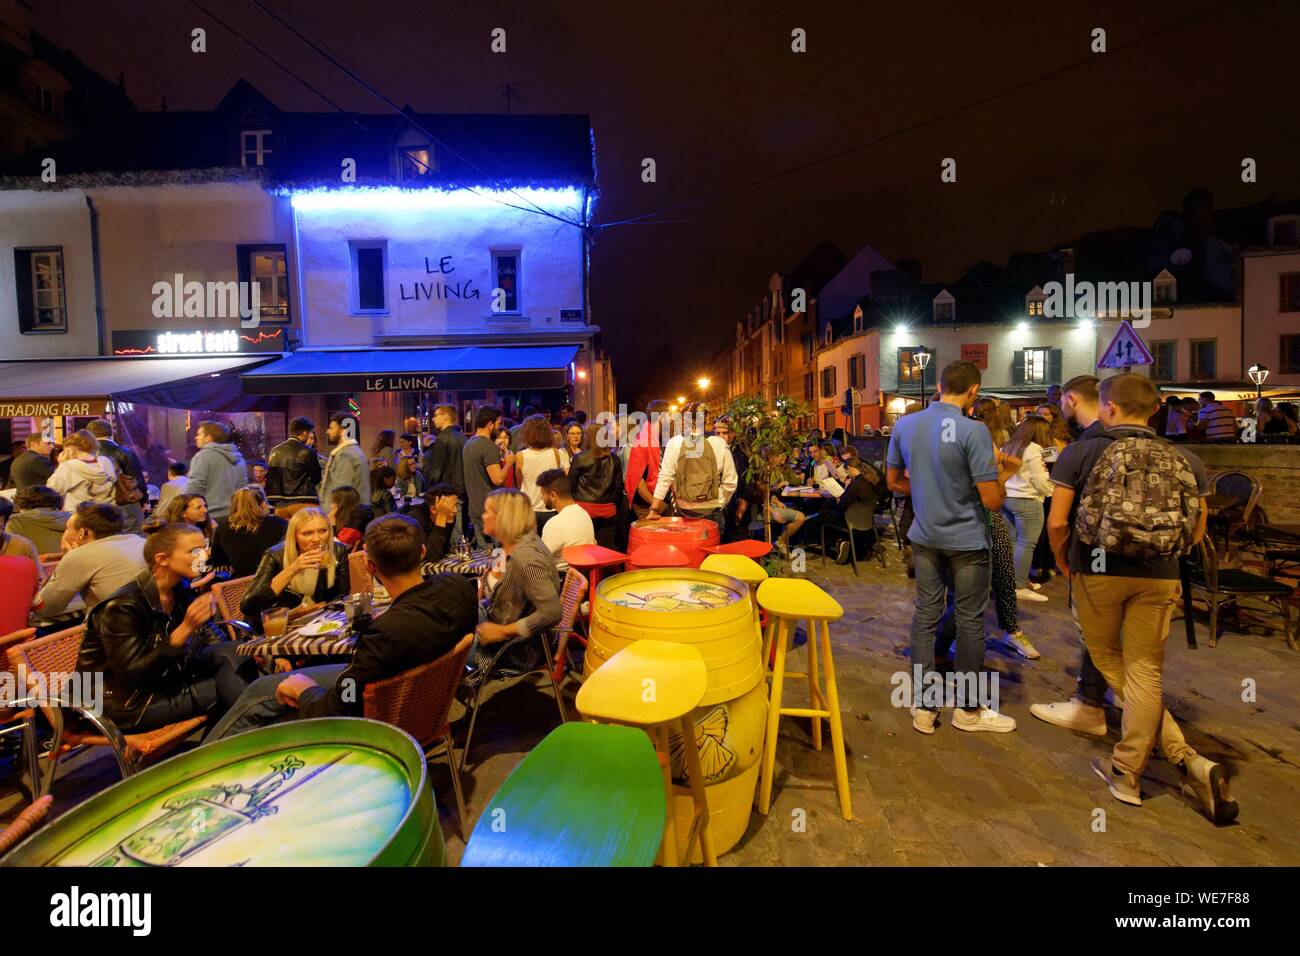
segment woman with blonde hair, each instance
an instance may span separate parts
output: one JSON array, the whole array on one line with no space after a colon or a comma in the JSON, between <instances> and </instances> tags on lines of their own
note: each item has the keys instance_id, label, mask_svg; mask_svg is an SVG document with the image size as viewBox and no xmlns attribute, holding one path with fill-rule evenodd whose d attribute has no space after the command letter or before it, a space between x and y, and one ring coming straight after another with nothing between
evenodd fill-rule
<instances>
[{"instance_id":1,"label":"woman with blonde hair","mask_svg":"<svg viewBox=\"0 0 1300 956\"><path fill-rule=\"evenodd\" d=\"M561 603L554 559L536 532L536 519L529 497L516 489L498 489L488 494L481 518L485 534L499 543L504 558L483 583L488 599L484 620L478 626L471 661L475 669L465 679L470 687L477 685L491 656L482 646L526 638L553 628L561 618ZM520 640L517 647L504 655L499 665L505 671L526 672L541 664L541 651L536 642Z\"/></svg>"},{"instance_id":2,"label":"woman with blonde hair","mask_svg":"<svg viewBox=\"0 0 1300 956\"><path fill-rule=\"evenodd\" d=\"M117 473L110 459L99 454L99 441L90 431L83 429L66 436L58 461L58 466L45 484L64 496L63 508L70 512L75 511L77 505L85 501L114 504Z\"/></svg>"},{"instance_id":3,"label":"woman with blonde hair","mask_svg":"<svg viewBox=\"0 0 1300 956\"><path fill-rule=\"evenodd\" d=\"M275 607L295 608L326 603L350 594L348 551L345 546L334 538L327 515L315 506L297 511L289 521L283 542L270 548L263 556L241 605L245 620L260 632L262 612Z\"/></svg>"},{"instance_id":4,"label":"woman with blonde hair","mask_svg":"<svg viewBox=\"0 0 1300 956\"><path fill-rule=\"evenodd\" d=\"M212 538L212 566L218 569L229 568L233 577L245 577L255 573L263 556L270 548L284 541L289 524L287 520L272 513L263 488L251 485L235 491L231 499L231 511L228 517L219 520Z\"/></svg>"}]
</instances>

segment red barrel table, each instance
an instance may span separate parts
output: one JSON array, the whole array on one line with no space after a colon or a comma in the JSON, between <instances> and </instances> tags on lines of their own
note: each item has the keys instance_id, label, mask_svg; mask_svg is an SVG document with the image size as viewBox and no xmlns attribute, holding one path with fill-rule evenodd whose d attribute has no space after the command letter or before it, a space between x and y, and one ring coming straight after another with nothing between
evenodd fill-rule
<instances>
[{"instance_id":1,"label":"red barrel table","mask_svg":"<svg viewBox=\"0 0 1300 956\"><path fill-rule=\"evenodd\" d=\"M687 557L687 566L698 568L708 553L704 548L717 546L720 542L720 530L713 521L675 516L653 520L645 519L634 522L630 532L628 550L631 555L643 546L664 545L675 547Z\"/></svg>"}]
</instances>

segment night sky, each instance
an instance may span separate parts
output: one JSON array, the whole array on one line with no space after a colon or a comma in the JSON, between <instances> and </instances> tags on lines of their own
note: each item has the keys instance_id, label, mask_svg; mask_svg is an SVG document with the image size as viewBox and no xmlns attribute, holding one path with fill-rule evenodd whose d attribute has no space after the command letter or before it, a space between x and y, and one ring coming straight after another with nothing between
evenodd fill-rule
<instances>
[{"instance_id":1,"label":"night sky","mask_svg":"<svg viewBox=\"0 0 1300 956\"><path fill-rule=\"evenodd\" d=\"M1090 230L1149 223L1196 185L1210 186L1219 208L1300 193L1295 68L1300 39L1300 4L1290 0L1101 0L1061 2L643 3L508 2L436 3L420 0L267 0L397 102L430 112L504 112L504 84L517 86L516 112L589 113L595 130L601 199L596 220L604 224L683 204L656 223L602 229L593 248L592 315L614 360L622 397L680 390L763 294L772 271L788 271L817 240L830 239L850 255L868 242L890 257L920 258L925 282L952 279L981 258L1001 264L1012 251L1042 249ZM183 0L37 0L33 26L112 79L121 71L137 108L209 109L241 75L286 109L329 109L320 99ZM380 113L384 106L246 0L201 0L206 6L346 108ZM666 336L685 358L679 367L647 368ZM1259 183L1241 184L1240 163L1248 155L1259 161ZM190 29L208 27L208 53L190 53ZM823 163L816 161L918 124L919 128ZM958 183L940 183L940 160L958 159ZM508 53L490 53L490 30L507 29ZM792 54L790 33L797 26L807 31L808 53ZM1093 28L1106 28L1109 53L1090 52ZM657 161L658 183L640 181L645 156Z\"/></svg>"}]
</instances>

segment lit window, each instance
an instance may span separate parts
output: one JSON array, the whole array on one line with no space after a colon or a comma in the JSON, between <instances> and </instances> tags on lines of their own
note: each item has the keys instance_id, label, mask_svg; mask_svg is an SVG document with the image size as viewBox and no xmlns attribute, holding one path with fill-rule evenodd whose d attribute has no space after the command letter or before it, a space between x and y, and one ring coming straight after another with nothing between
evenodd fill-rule
<instances>
[{"instance_id":1,"label":"lit window","mask_svg":"<svg viewBox=\"0 0 1300 956\"><path fill-rule=\"evenodd\" d=\"M67 327L64 269L61 249L17 249L15 255L20 332L64 332Z\"/></svg>"},{"instance_id":2,"label":"lit window","mask_svg":"<svg viewBox=\"0 0 1300 956\"><path fill-rule=\"evenodd\" d=\"M497 288L505 293L501 300L501 308L493 310L503 313L521 313L520 264L520 251L516 250L492 252L493 297Z\"/></svg>"},{"instance_id":3,"label":"lit window","mask_svg":"<svg viewBox=\"0 0 1300 956\"><path fill-rule=\"evenodd\" d=\"M1049 377L1050 357L1050 348L1024 349L1024 385L1047 385Z\"/></svg>"},{"instance_id":4,"label":"lit window","mask_svg":"<svg viewBox=\"0 0 1300 956\"><path fill-rule=\"evenodd\" d=\"M1028 302L1028 314L1032 317L1040 317L1044 316L1044 299L1033 299Z\"/></svg>"},{"instance_id":5,"label":"lit window","mask_svg":"<svg viewBox=\"0 0 1300 956\"><path fill-rule=\"evenodd\" d=\"M433 149L427 145L402 148L400 155L400 179L404 181L427 176L436 171L436 166Z\"/></svg>"},{"instance_id":6,"label":"lit window","mask_svg":"<svg viewBox=\"0 0 1300 956\"><path fill-rule=\"evenodd\" d=\"M265 165L267 156L272 153L269 143L272 131L264 129L260 130L246 130L241 133L241 167L260 167Z\"/></svg>"},{"instance_id":7,"label":"lit window","mask_svg":"<svg viewBox=\"0 0 1300 956\"><path fill-rule=\"evenodd\" d=\"M241 282L256 283L258 290L259 314L263 321L284 322L290 318L289 293L286 250L283 244L246 246L238 246L238 269Z\"/></svg>"}]
</instances>

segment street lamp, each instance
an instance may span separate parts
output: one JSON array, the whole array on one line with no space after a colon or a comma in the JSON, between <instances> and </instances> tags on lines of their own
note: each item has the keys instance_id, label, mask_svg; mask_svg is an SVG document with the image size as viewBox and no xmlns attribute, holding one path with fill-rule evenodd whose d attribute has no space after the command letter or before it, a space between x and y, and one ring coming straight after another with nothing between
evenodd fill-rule
<instances>
[{"instance_id":1,"label":"street lamp","mask_svg":"<svg viewBox=\"0 0 1300 956\"><path fill-rule=\"evenodd\" d=\"M677 404L680 406L686 404L686 397L683 395L679 395L676 400Z\"/></svg>"},{"instance_id":2,"label":"street lamp","mask_svg":"<svg viewBox=\"0 0 1300 956\"><path fill-rule=\"evenodd\" d=\"M1266 380L1270 371L1267 366L1257 362L1248 369L1248 375L1253 383L1257 385L1257 401L1262 395L1262 386Z\"/></svg>"},{"instance_id":3,"label":"street lamp","mask_svg":"<svg viewBox=\"0 0 1300 956\"><path fill-rule=\"evenodd\" d=\"M912 354L912 363L920 371L920 380L919 389L921 401L923 409L927 406L925 391L925 371L931 358L931 353L922 346Z\"/></svg>"},{"instance_id":4,"label":"street lamp","mask_svg":"<svg viewBox=\"0 0 1300 956\"><path fill-rule=\"evenodd\" d=\"M707 377L701 377L697 379L696 384L700 391L702 400L707 400L708 390L711 384L711 380Z\"/></svg>"}]
</instances>

